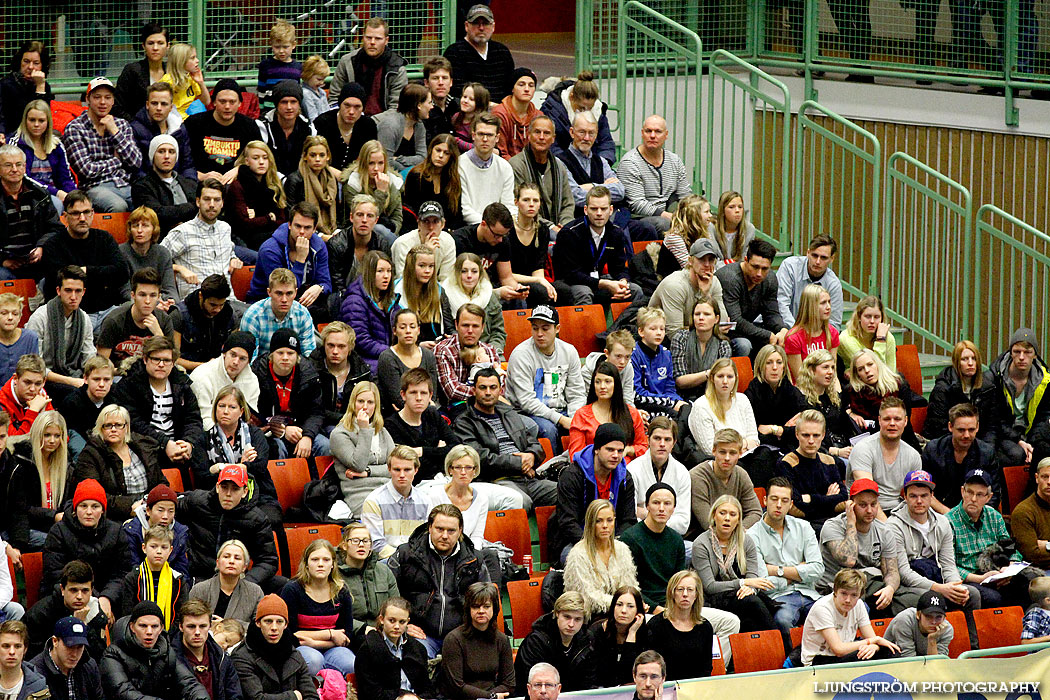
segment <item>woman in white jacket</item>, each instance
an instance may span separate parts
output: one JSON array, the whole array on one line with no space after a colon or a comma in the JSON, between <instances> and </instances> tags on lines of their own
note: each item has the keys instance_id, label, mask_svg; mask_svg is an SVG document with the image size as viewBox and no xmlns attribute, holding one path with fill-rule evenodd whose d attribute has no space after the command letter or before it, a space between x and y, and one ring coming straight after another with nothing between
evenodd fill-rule
<instances>
[{"instance_id":1,"label":"woman in white jacket","mask_svg":"<svg viewBox=\"0 0 1050 700\"><path fill-rule=\"evenodd\" d=\"M576 591L583 595L589 616L605 613L611 604L613 593L623 585L638 587L636 566L628 546L615 538L615 510L610 502L604 499L596 499L589 504L585 517L583 539L572 547L567 558L564 574L564 591Z\"/></svg>"}]
</instances>

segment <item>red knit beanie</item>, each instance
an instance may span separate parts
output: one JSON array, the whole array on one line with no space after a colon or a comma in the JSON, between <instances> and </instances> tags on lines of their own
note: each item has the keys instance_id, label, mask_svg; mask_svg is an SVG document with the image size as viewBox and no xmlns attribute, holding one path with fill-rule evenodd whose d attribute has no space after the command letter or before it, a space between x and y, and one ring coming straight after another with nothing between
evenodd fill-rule
<instances>
[{"instance_id":1,"label":"red knit beanie","mask_svg":"<svg viewBox=\"0 0 1050 700\"><path fill-rule=\"evenodd\" d=\"M275 594L268 594L261 599L257 607L255 619L258 621L267 616L272 615L276 615L282 617L287 621L289 617L289 611L286 603L281 597Z\"/></svg>"},{"instance_id":2,"label":"red knit beanie","mask_svg":"<svg viewBox=\"0 0 1050 700\"><path fill-rule=\"evenodd\" d=\"M107 500L105 491L99 482L93 479L86 479L78 484L73 497L72 503L74 510L82 502L86 500L91 500L98 501L102 505L104 510L107 506Z\"/></svg>"}]
</instances>

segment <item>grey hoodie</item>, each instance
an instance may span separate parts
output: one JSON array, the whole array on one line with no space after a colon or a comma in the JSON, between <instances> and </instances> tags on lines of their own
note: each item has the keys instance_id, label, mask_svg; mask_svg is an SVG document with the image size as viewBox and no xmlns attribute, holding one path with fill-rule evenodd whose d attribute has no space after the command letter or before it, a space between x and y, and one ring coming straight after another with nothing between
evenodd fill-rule
<instances>
[{"instance_id":1,"label":"grey hoodie","mask_svg":"<svg viewBox=\"0 0 1050 700\"><path fill-rule=\"evenodd\" d=\"M943 583L954 583L962 580L956 565L953 542L953 530L947 519L930 508L928 512L930 527L928 534L923 533L911 516L905 503L900 503L886 520L894 535L898 556L898 562L902 586L920 588L928 591L934 583L912 569L909 562L918 558L934 558L940 567Z\"/></svg>"}]
</instances>

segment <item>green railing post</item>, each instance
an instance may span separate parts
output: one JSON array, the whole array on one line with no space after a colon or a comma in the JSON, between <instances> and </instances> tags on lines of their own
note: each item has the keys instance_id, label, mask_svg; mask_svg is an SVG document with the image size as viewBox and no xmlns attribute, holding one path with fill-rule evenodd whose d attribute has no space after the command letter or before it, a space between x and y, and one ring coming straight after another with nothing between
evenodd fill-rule
<instances>
[{"instance_id":1,"label":"green railing post","mask_svg":"<svg viewBox=\"0 0 1050 700\"><path fill-rule=\"evenodd\" d=\"M204 39L205 31L205 0L190 0L188 4L188 43L192 44L196 49L199 57L205 56L206 47Z\"/></svg>"},{"instance_id":2,"label":"green railing post","mask_svg":"<svg viewBox=\"0 0 1050 700\"><path fill-rule=\"evenodd\" d=\"M908 154L897 152L889 157L886 168L884 232L882 238L880 296L889 309L889 316L935 346L950 350L956 341L970 330L970 293L971 275L966 273L967 255L958 256L958 252L973 249L972 203L969 189ZM899 199L896 195L898 186L904 191ZM905 172L904 168L917 171L915 175Z\"/></svg>"},{"instance_id":3,"label":"green railing post","mask_svg":"<svg viewBox=\"0 0 1050 700\"><path fill-rule=\"evenodd\" d=\"M713 199L722 191L737 190L744 192L751 210L750 219L759 234L775 243L780 250L791 250L789 180L791 144L791 100L789 90L783 82L728 51L719 49L713 52L709 60L710 69L708 85L706 136L704 144L705 166L704 180ZM737 113L743 111L736 98L742 93L747 98L746 114L750 116L750 150L744 131L732 128ZM757 126L760 119L764 121L770 114L781 120L779 127L772 128L771 162L766 159L767 131ZM736 173L729 170L734 164L744 169L746 163L750 163L750 179L745 172ZM763 91L762 83L772 86L773 90ZM716 150L719 170L716 174ZM722 114L715 115L720 105ZM779 204L779 217L774 213Z\"/></svg>"},{"instance_id":4,"label":"green railing post","mask_svg":"<svg viewBox=\"0 0 1050 700\"><path fill-rule=\"evenodd\" d=\"M839 244L841 260L849 260L849 266L841 265L838 271L844 289L857 296L875 293L877 288L875 272L881 265L879 254L879 220L882 159L880 142L873 134L818 103L807 100L800 106L797 119L794 159L793 202L794 250L804 250L804 240L821 233L834 236ZM811 117L810 111L817 113L829 126ZM843 133L837 133L831 126L837 126ZM806 147L811 139L813 147ZM870 187L870 194L863 191Z\"/></svg>"},{"instance_id":5,"label":"green railing post","mask_svg":"<svg viewBox=\"0 0 1050 700\"><path fill-rule=\"evenodd\" d=\"M1050 334L1044 324L1033 323L1034 319L1043 317L1050 300L1050 236L994 205L986 204L979 208L975 216L974 265L973 278L984 283L974 293L973 306L979 310L987 307L986 299L993 300L996 305L996 313L979 313L974 316L971 337L986 357L995 357L1005 345L1013 329L1022 326L1036 327L1041 334L1044 347ZM998 217L1025 236L1023 241L990 221L993 216Z\"/></svg>"},{"instance_id":6,"label":"green railing post","mask_svg":"<svg viewBox=\"0 0 1050 700\"><path fill-rule=\"evenodd\" d=\"M1015 104L1015 89L1013 85L1013 74L1017 67L1017 61L1019 49L1018 32L1019 26L1018 3L1013 1L1007 1L1005 5L1005 44L1002 48L1003 54L1005 122L1009 126L1017 126L1019 118L1018 110Z\"/></svg>"}]
</instances>

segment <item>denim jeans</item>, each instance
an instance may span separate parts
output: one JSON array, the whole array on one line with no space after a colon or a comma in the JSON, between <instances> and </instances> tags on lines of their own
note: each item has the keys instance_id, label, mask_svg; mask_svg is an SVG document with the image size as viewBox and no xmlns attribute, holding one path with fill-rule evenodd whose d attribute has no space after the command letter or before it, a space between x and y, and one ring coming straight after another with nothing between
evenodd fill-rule
<instances>
[{"instance_id":1,"label":"denim jeans","mask_svg":"<svg viewBox=\"0 0 1050 700\"><path fill-rule=\"evenodd\" d=\"M323 651L304 645L297 648L307 665L311 676L315 676L323 669L332 669L344 676L354 672L355 662L355 654L349 649L345 647L333 647Z\"/></svg>"},{"instance_id":2,"label":"denim jeans","mask_svg":"<svg viewBox=\"0 0 1050 700\"><path fill-rule=\"evenodd\" d=\"M731 351L733 357L750 357L753 347L751 340L743 337L735 337L730 339Z\"/></svg>"},{"instance_id":3,"label":"denim jeans","mask_svg":"<svg viewBox=\"0 0 1050 700\"><path fill-rule=\"evenodd\" d=\"M796 591L778 597L774 599L780 606L775 613L774 618L780 630L788 632L794 627L798 626L815 601Z\"/></svg>"},{"instance_id":4,"label":"denim jeans","mask_svg":"<svg viewBox=\"0 0 1050 700\"><path fill-rule=\"evenodd\" d=\"M559 426L548 419L536 416L525 416L537 425L539 437L548 439L551 443L552 449L559 451L560 445Z\"/></svg>"},{"instance_id":5,"label":"denim jeans","mask_svg":"<svg viewBox=\"0 0 1050 700\"><path fill-rule=\"evenodd\" d=\"M131 197L131 186L117 186L111 182L105 182L93 187L86 192L96 211L105 213L116 212L128 212L132 206Z\"/></svg>"},{"instance_id":6,"label":"denim jeans","mask_svg":"<svg viewBox=\"0 0 1050 700\"><path fill-rule=\"evenodd\" d=\"M322 456L328 456L330 453L329 439L323 435L319 434L313 438L311 456L315 457ZM294 447L284 439L277 439L271 441L277 445L277 459L286 459L292 454Z\"/></svg>"}]
</instances>

